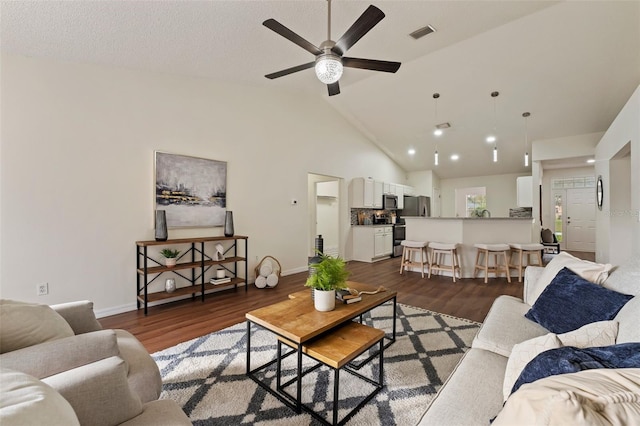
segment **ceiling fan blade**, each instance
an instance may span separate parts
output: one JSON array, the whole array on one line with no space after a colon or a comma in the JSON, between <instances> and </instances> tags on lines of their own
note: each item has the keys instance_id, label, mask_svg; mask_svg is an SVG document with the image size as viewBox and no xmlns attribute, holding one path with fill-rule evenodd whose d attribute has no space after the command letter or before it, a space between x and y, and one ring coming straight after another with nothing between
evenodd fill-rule
<instances>
[{"instance_id":1,"label":"ceiling fan blade","mask_svg":"<svg viewBox=\"0 0 640 426\"><path fill-rule=\"evenodd\" d=\"M289 29L274 19L269 19L265 21L264 20L263 25L289 40L294 43L313 54L317 56L323 52L317 47Z\"/></svg>"},{"instance_id":2,"label":"ceiling fan blade","mask_svg":"<svg viewBox=\"0 0 640 426\"><path fill-rule=\"evenodd\" d=\"M400 68L401 64L400 62L395 62L378 60L344 57L343 56L342 61L343 66L347 67L363 69L386 72L394 73Z\"/></svg>"},{"instance_id":3,"label":"ceiling fan blade","mask_svg":"<svg viewBox=\"0 0 640 426\"><path fill-rule=\"evenodd\" d=\"M265 75L266 78L273 79L277 78L313 67L315 66L315 62L311 62L304 64L300 65L283 70L269 74Z\"/></svg>"},{"instance_id":4,"label":"ceiling fan blade","mask_svg":"<svg viewBox=\"0 0 640 426\"><path fill-rule=\"evenodd\" d=\"M339 94L340 92L339 82L334 82L336 83L329 84L327 85L328 89L329 96L333 96Z\"/></svg>"},{"instance_id":5,"label":"ceiling fan blade","mask_svg":"<svg viewBox=\"0 0 640 426\"><path fill-rule=\"evenodd\" d=\"M371 4L365 11L344 34L336 43L332 50L335 54L342 55L386 16L381 10Z\"/></svg>"}]
</instances>

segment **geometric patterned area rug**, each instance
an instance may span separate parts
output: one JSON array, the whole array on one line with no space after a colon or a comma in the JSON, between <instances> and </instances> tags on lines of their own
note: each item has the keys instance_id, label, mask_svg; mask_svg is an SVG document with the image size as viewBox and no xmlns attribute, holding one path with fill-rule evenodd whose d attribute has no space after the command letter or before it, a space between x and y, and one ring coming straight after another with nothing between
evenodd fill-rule
<instances>
[{"instance_id":1,"label":"geometric patterned area rug","mask_svg":"<svg viewBox=\"0 0 640 426\"><path fill-rule=\"evenodd\" d=\"M175 346L152 355L160 369L163 381L162 398L175 400L183 409L194 425L258 425L264 426L313 425L320 423L307 413L297 414L246 376L246 322ZM384 353L384 388L349 420L347 425L414 425L419 421L427 406L470 346L480 324L469 320L457 318L397 303L396 341ZM326 367L322 367L304 376L302 387L303 400L330 421L333 396L333 373ZM346 372L340 375L340 401L339 420L371 392L372 386ZM276 357L276 340L273 334L254 325L252 333L252 369ZM392 305L387 303L363 315L363 323L391 332ZM358 371L365 376L377 378L378 364L377 357ZM294 356L283 359L283 381L294 376ZM261 373L261 379L275 388L275 365ZM312 366L315 362L304 356L304 367ZM295 394L295 384L287 390Z\"/></svg>"}]
</instances>

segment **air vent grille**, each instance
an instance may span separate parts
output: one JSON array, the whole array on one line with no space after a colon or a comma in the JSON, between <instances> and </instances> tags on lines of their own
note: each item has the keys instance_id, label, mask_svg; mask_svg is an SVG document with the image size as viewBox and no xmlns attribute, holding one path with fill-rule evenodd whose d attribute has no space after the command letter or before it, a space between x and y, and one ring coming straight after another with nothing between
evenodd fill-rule
<instances>
[{"instance_id":1,"label":"air vent grille","mask_svg":"<svg viewBox=\"0 0 640 426\"><path fill-rule=\"evenodd\" d=\"M428 25L415 31L410 34L410 36L417 40L418 39L423 37L436 31L431 25Z\"/></svg>"}]
</instances>

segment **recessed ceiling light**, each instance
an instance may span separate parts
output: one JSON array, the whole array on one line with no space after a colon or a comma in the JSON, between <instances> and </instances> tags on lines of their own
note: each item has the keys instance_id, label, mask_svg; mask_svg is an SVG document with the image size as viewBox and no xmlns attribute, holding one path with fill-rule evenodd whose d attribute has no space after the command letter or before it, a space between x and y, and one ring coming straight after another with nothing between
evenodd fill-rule
<instances>
[{"instance_id":1,"label":"recessed ceiling light","mask_svg":"<svg viewBox=\"0 0 640 426\"><path fill-rule=\"evenodd\" d=\"M408 154L410 155L414 155L416 153L415 149L412 148L408 150Z\"/></svg>"},{"instance_id":2,"label":"recessed ceiling light","mask_svg":"<svg viewBox=\"0 0 640 426\"><path fill-rule=\"evenodd\" d=\"M586 162L590 164L595 163L595 159L588 159Z\"/></svg>"},{"instance_id":3,"label":"recessed ceiling light","mask_svg":"<svg viewBox=\"0 0 640 426\"><path fill-rule=\"evenodd\" d=\"M433 134L436 136L441 136L443 134L443 130L438 128L434 130Z\"/></svg>"},{"instance_id":4,"label":"recessed ceiling light","mask_svg":"<svg viewBox=\"0 0 640 426\"><path fill-rule=\"evenodd\" d=\"M486 142L491 143L495 142L496 141L496 137L494 136L489 136L486 138Z\"/></svg>"},{"instance_id":5,"label":"recessed ceiling light","mask_svg":"<svg viewBox=\"0 0 640 426\"><path fill-rule=\"evenodd\" d=\"M459 159L459 155L457 154L452 154L450 158L453 161L457 161Z\"/></svg>"}]
</instances>

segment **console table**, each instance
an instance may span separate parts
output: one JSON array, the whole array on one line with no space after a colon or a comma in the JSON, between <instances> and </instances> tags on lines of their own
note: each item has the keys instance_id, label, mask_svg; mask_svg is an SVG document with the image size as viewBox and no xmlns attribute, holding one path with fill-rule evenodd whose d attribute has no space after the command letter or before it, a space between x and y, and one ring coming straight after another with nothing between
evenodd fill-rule
<instances>
[{"instance_id":1,"label":"console table","mask_svg":"<svg viewBox=\"0 0 640 426\"><path fill-rule=\"evenodd\" d=\"M236 235L231 237L203 237L162 240L136 241L136 270L137 288L136 297L138 310L142 305L146 316L149 302L157 302L191 294L193 300L198 294L204 302L206 291L219 288L237 288L238 284L245 283L245 293L248 288L247 280L248 276L248 237ZM187 281L192 285L177 288L174 292L169 293L165 291L153 292L148 291L148 286L163 274L168 272L172 272ZM162 257L158 254L149 254L149 247L162 246L176 246L187 245L188 249L182 251L175 266L168 267L151 256ZM210 284L206 276L208 271L215 266L221 267L231 274L231 282L219 285ZM230 242L224 253L224 260L214 260L215 256L207 254L216 252L215 245L225 242ZM238 262L244 262L244 275L240 275L238 269ZM244 242L244 251L239 253L239 242Z\"/></svg>"}]
</instances>

